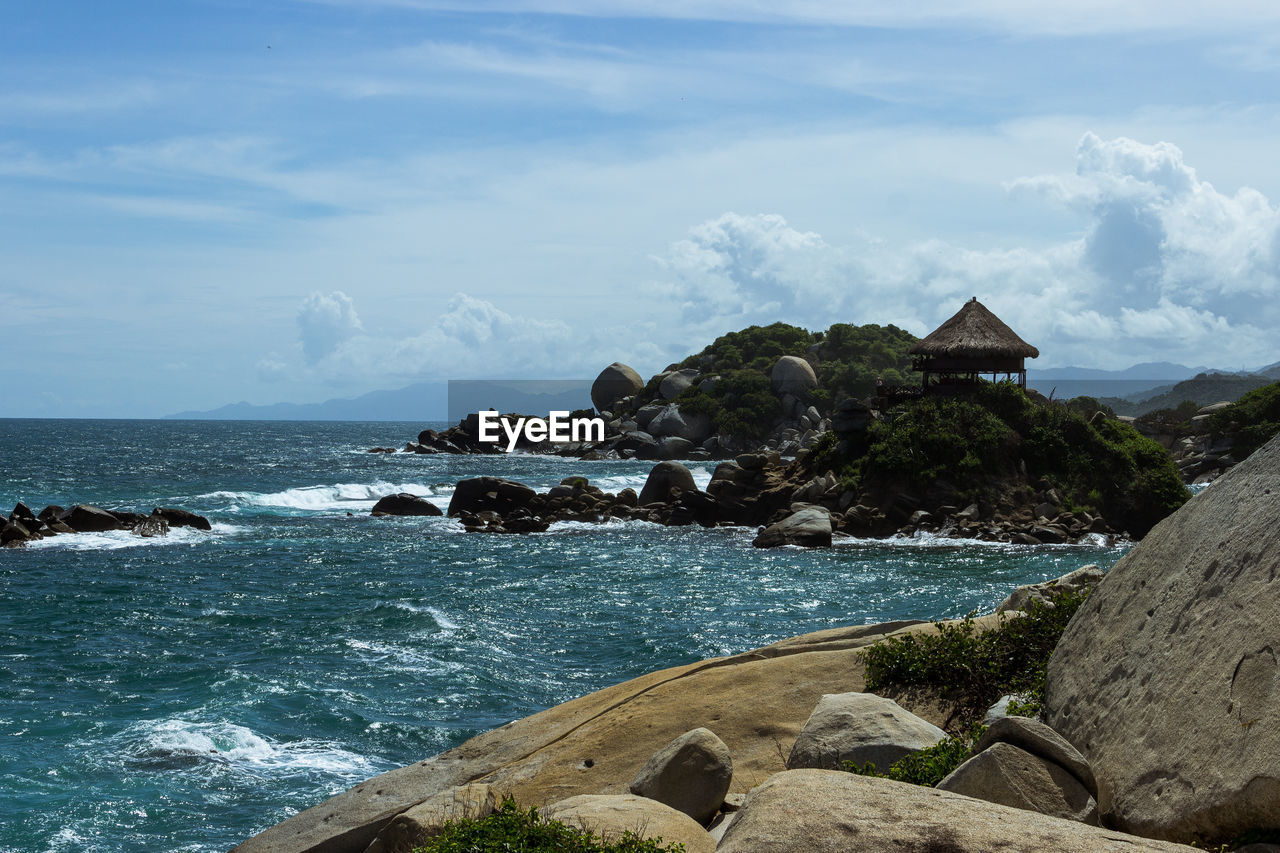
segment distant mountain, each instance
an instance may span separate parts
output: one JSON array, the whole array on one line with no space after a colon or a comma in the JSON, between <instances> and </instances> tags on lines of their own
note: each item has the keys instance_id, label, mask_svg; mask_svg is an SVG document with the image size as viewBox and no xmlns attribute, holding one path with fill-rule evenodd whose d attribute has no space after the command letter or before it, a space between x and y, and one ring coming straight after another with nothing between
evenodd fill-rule
<instances>
[{"instance_id":1,"label":"distant mountain","mask_svg":"<svg viewBox=\"0 0 1280 853\"><path fill-rule=\"evenodd\" d=\"M471 412L493 408L503 412L544 415L553 410L577 410L591 407L590 392L591 380L454 380L417 383L400 389L375 391L353 398L331 399L321 403L256 405L245 402L231 404L209 411L188 411L167 415L166 419L240 420L457 421Z\"/></svg>"},{"instance_id":2,"label":"distant mountain","mask_svg":"<svg viewBox=\"0 0 1280 853\"><path fill-rule=\"evenodd\" d=\"M1280 362L1275 363L1259 369L1254 372L1267 377L1273 380L1280 380Z\"/></svg>"},{"instance_id":3,"label":"distant mountain","mask_svg":"<svg viewBox=\"0 0 1280 853\"><path fill-rule=\"evenodd\" d=\"M1106 397L1098 399L1112 408L1117 414L1135 416L1158 410L1176 408L1181 402L1190 401L1202 406L1221 401L1235 401L1249 391L1270 384L1273 380L1264 375L1255 373L1202 373L1192 378L1178 383L1154 395L1147 392L1133 396L1129 399Z\"/></svg>"},{"instance_id":4,"label":"distant mountain","mask_svg":"<svg viewBox=\"0 0 1280 853\"><path fill-rule=\"evenodd\" d=\"M1066 367L1028 370L1028 378L1033 376L1039 379L1094 380L1135 380L1142 381L1153 379L1162 382L1174 382L1190 378L1209 369L1205 367L1194 368L1179 364L1167 362L1145 362L1120 370L1110 370L1075 367Z\"/></svg>"},{"instance_id":5,"label":"distant mountain","mask_svg":"<svg viewBox=\"0 0 1280 853\"><path fill-rule=\"evenodd\" d=\"M1055 399L1066 399L1080 396L1125 398L1147 391L1163 387L1167 389L1177 382L1194 377L1208 368L1195 368L1168 362L1146 362L1120 370L1109 370L1075 367L1027 369L1027 385L1046 396L1052 394Z\"/></svg>"},{"instance_id":6,"label":"distant mountain","mask_svg":"<svg viewBox=\"0 0 1280 853\"><path fill-rule=\"evenodd\" d=\"M256 405L245 402L231 404L209 411L187 411L165 416L169 419L226 420L311 420L398 421L443 421L447 419L447 383L442 381L417 383L397 390L381 390L346 399L331 399L321 403Z\"/></svg>"}]
</instances>

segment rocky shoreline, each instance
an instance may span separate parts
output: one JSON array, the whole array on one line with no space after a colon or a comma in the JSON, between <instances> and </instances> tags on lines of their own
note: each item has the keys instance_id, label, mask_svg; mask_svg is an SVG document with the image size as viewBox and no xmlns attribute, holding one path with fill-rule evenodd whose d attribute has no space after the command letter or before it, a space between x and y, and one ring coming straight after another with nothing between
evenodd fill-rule
<instances>
[{"instance_id":1,"label":"rocky shoreline","mask_svg":"<svg viewBox=\"0 0 1280 853\"><path fill-rule=\"evenodd\" d=\"M927 851L1193 850L1186 843L1261 853L1279 841L1280 715L1274 649L1280 645L1272 589L1280 564L1280 439L1275 439L1155 528L1101 580L1067 626L1050 659L1040 719L1016 718L993 707L987 732L936 789L808 766L888 747L909 752L936 737L942 710L927 700L900 706L866 692L866 650L893 639L946 631L944 623L904 622L818 631L738 655L651 673L489 731L448 752L371 779L242 843L237 853L387 853L406 849L468 802L482 811L500 794L560 818L607 831L653 827L691 851L771 851L779 853L856 849ZM1022 589L1000 608L1022 606L1044 590ZM1096 582L1096 573L1080 572L1061 584ZM976 619L978 630L993 628L997 616Z\"/></svg>"},{"instance_id":2,"label":"rocky shoreline","mask_svg":"<svg viewBox=\"0 0 1280 853\"><path fill-rule=\"evenodd\" d=\"M828 546L839 537L882 538L930 533L948 537L1031 545L1077 543L1110 544L1120 535L1099 516L1065 510L1058 492L1045 482L1040 490L1012 489L1001 500L969 503L962 506L947 502L946 493L917 497L901 491L880 497L844 487L831 472L814 477L802 458L785 461L778 451L747 453L718 464L705 491L698 489L689 468L676 461L656 463L639 495L631 488L607 493L581 476L571 476L542 494L522 483L493 476L460 480L446 511L470 532L537 533L561 521L605 523L611 519L643 521L670 526L742 526L758 528L757 547L785 545ZM372 510L373 515L436 515L440 511L426 500L407 494L385 496Z\"/></svg>"},{"instance_id":3,"label":"rocky shoreline","mask_svg":"<svg viewBox=\"0 0 1280 853\"><path fill-rule=\"evenodd\" d=\"M31 542L58 535L115 531L126 531L143 538L166 536L171 527L187 527L207 531L212 529L208 519L184 509L157 507L148 515L128 511L106 510L92 505L78 504L68 508L51 504L36 515L25 503L19 502L0 527L0 547L22 547Z\"/></svg>"}]
</instances>

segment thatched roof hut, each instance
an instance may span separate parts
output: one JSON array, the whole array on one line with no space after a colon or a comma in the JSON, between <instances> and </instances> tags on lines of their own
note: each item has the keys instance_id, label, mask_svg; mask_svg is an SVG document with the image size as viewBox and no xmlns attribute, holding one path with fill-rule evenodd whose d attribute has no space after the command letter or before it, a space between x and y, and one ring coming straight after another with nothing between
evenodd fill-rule
<instances>
[{"instance_id":1,"label":"thatched roof hut","mask_svg":"<svg viewBox=\"0 0 1280 853\"><path fill-rule=\"evenodd\" d=\"M930 334L912 346L908 352L915 355L949 357L1018 359L1039 357L1039 350L1026 342L973 296L959 311Z\"/></svg>"},{"instance_id":2,"label":"thatched roof hut","mask_svg":"<svg viewBox=\"0 0 1280 853\"><path fill-rule=\"evenodd\" d=\"M913 368L923 373L923 392L927 394L938 393L963 393L976 387L982 374L990 374L993 381L1001 374L1025 388L1025 358L1039 357L1039 350L1025 341L974 297L937 329L913 345L909 351L914 357Z\"/></svg>"}]
</instances>

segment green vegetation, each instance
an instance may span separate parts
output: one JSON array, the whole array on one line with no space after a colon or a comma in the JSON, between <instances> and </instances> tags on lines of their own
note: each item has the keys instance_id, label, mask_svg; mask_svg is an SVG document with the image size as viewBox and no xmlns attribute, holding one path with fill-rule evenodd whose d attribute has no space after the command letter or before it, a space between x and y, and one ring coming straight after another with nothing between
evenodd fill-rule
<instances>
[{"instance_id":1,"label":"green vegetation","mask_svg":"<svg viewBox=\"0 0 1280 853\"><path fill-rule=\"evenodd\" d=\"M1159 409L1148 412L1136 418L1135 421L1163 432L1176 433L1189 429L1191 418L1195 416L1201 407L1197 402L1187 400L1170 409Z\"/></svg>"},{"instance_id":2,"label":"green vegetation","mask_svg":"<svg viewBox=\"0 0 1280 853\"><path fill-rule=\"evenodd\" d=\"M731 332L721 336L699 353L689 357L679 364L680 368L698 368L705 372L726 370L747 369L767 374L778 358L785 355L804 356L808 348L822 337L802 328L779 322L766 326L752 326L737 332Z\"/></svg>"},{"instance_id":3,"label":"green vegetation","mask_svg":"<svg viewBox=\"0 0 1280 853\"><path fill-rule=\"evenodd\" d=\"M682 414L708 414L717 433L757 439L767 436L783 415L780 402L772 392L769 373L779 357L788 355L806 358L814 365L819 384L806 401L825 414L844 397L865 397L873 393L877 377L892 385L918 381L911 371L908 350L917 338L894 326L836 324L824 332L813 333L781 322L765 326L754 326L719 337L705 349L679 363L678 368L696 368L718 378L710 392L690 388L677 401ZM652 381L639 396L646 401L657 394L657 383Z\"/></svg>"},{"instance_id":4,"label":"green vegetation","mask_svg":"<svg viewBox=\"0 0 1280 853\"><path fill-rule=\"evenodd\" d=\"M911 753L898 760L884 773L880 772L872 762L859 767L853 762L845 762L843 769L854 774L882 778L924 786L934 787L968 758L971 747L986 728L976 724L963 736L946 738L934 746Z\"/></svg>"},{"instance_id":5,"label":"green vegetation","mask_svg":"<svg viewBox=\"0 0 1280 853\"><path fill-rule=\"evenodd\" d=\"M821 363L817 372L820 385L831 392L833 404L846 397L864 398L875 393L875 380L879 378L889 385L919 385L919 375L911 371L911 357L907 351L919 339L896 326L833 324L827 332L818 350Z\"/></svg>"},{"instance_id":6,"label":"green vegetation","mask_svg":"<svg viewBox=\"0 0 1280 853\"><path fill-rule=\"evenodd\" d=\"M1029 697L1022 709L1036 714L1049 658L1069 621L1087 596L1066 591L1057 591L1048 603L1032 600L1023 616L999 616L999 625L979 633L971 615L955 625L935 621L936 632L913 633L887 639L870 647L865 654L867 691L878 692L890 690L911 701L939 701L948 712L946 729L965 731L981 719L986 710L1003 695L1014 693Z\"/></svg>"},{"instance_id":7,"label":"green vegetation","mask_svg":"<svg viewBox=\"0 0 1280 853\"><path fill-rule=\"evenodd\" d=\"M1109 417L1113 417L1117 414L1111 407L1093 397L1087 396L1081 396L1068 399L1062 404L1069 410L1082 415L1087 419L1100 411Z\"/></svg>"},{"instance_id":8,"label":"green vegetation","mask_svg":"<svg viewBox=\"0 0 1280 853\"><path fill-rule=\"evenodd\" d=\"M1210 416L1208 425L1211 432L1219 434L1232 434L1234 438L1232 451L1238 460L1242 460L1280 432L1280 381L1249 392L1230 406Z\"/></svg>"},{"instance_id":9,"label":"green vegetation","mask_svg":"<svg viewBox=\"0 0 1280 853\"><path fill-rule=\"evenodd\" d=\"M1015 384L987 384L971 399L929 397L904 403L868 429L866 453L857 458L843 457L834 439L817 444L811 457L813 470L833 470L842 481L857 488L883 491L924 490L941 480L953 484L963 499L975 500L996 496L1014 477L1047 478L1058 488L1068 508L1100 512L1114 526L1139 537L1190 498L1167 451L1128 425L1110 418L1094 423L1063 405L1032 402Z\"/></svg>"},{"instance_id":10,"label":"green vegetation","mask_svg":"<svg viewBox=\"0 0 1280 853\"><path fill-rule=\"evenodd\" d=\"M768 374L754 370L742 369L722 372L716 382L714 394L709 394L696 388L687 389L677 400L680 411L687 415L707 414L711 419L716 433L758 439L766 437L782 415L782 406L778 397L773 394Z\"/></svg>"},{"instance_id":11,"label":"green vegetation","mask_svg":"<svg viewBox=\"0 0 1280 853\"><path fill-rule=\"evenodd\" d=\"M535 808L525 811L519 808L511 798L506 798L494 813L482 819L465 818L448 822L441 834L416 849L417 853L541 853L684 853L685 847L681 844L663 845L660 840L645 840L629 831L616 841L604 841L591 833L540 817Z\"/></svg>"}]
</instances>

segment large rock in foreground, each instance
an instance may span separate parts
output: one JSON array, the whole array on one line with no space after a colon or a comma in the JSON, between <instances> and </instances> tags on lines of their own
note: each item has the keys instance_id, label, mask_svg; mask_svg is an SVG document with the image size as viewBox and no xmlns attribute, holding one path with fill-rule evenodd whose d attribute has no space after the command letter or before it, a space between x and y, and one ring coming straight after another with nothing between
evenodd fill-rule
<instances>
[{"instance_id":1,"label":"large rock in foreground","mask_svg":"<svg viewBox=\"0 0 1280 853\"><path fill-rule=\"evenodd\" d=\"M852 851L892 851L896 853L1093 853L1138 853L1142 851L1193 851L1191 847L1145 839L925 787L840 772L821 770L796 770L776 774L750 793L716 850L722 853L848 853Z\"/></svg>"},{"instance_id":2,"label":"large rock in foreground","mask_svg":"<svg viewBox=\"0 0 1280 853\"><path fill-rule=\"evenodd\" d=\"M715 734L705 727L699 727L682 735L654 754L629 785L630 793L660 802L688 815L700 824L706 824L719 810L730 787L733 774L732 759L728 748Z\"/></svg>"},{"instance_id":3,"label":"large rock in foreground","mask_svg":"<svg viewBox=\"0 0 1280 853\"><path fill-rule=\"evenodd\" d=\"M818 768L823 769L840 769L843 762L850 761L859 766L871 763L883 774L895 762L913 752L935 745L947 736L943 730L900 707L894 700L867 693L852 692L824 695L810 716L794 744L787 762L788 769Z\"/></svg>"},{"instance_id":4,"label":"large rock in foreground","mask_svg":"<svg viewBox=\"0 0 1280 853\"><path fill-rule=\"evenodd\" d=\"M1277 437L1158 525L1114 566L1070 622L1049 663L1045 697L1047 722L1084 753L1097 777L1103 822L1143 835L1182 840L1226 841L1251 828L1275 827L1280 810L1280 586L1280 441Z\"/></svg>"},{"instance_id":5,"label":"large rock in foreground","mask_svg":"<svg viewBox=\"0 0 1280 853\"><path fill-rule=\"evenodd\" d=\"M587 830L611 841L617 840L629 830L646 839L662 839L666 843L684 843L686 853L713 853L717 845L704 828L687 815L659 802L634 795L579 795L551 805L541 812L545 817Z\"/></svg>"},{"instance_id":6,"label":"large rock in foreground","mask_svg":"<svg viewBox=\"0 0 1280 853\"><path fill-rule=\"evenodd\" d=\"M968 759L938 784L936 789L957 793L991 802L1093 825L1098 823L1096 802L1080 782L1061 766L1007 743L998 742Z\"/></svg>"},{"instance_id":7,"label":"large rock in foreground","mask_svg":"<svg viewBox=\"0 0 1280 853\"><path fill-rule=\"evenodd\" d=\"M488 785L467 785L440 792L398 816L385 827L363 853L410 853L427 840L440 834L446 821L466 819L484 819L497 809L497 797Z\"/></svg>"}]
</instances>

